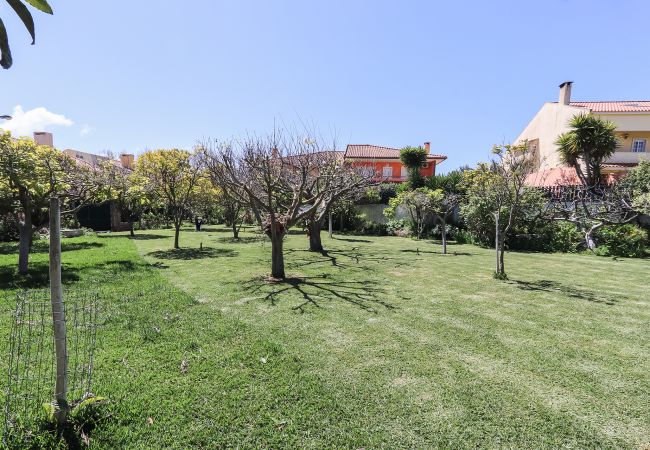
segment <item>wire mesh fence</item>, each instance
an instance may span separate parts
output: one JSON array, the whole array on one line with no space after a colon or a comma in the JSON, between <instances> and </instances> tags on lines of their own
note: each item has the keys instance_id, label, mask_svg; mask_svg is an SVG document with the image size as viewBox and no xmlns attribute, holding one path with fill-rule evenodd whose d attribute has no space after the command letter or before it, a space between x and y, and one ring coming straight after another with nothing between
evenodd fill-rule
<instances>
[{"instance_id":1,"label":"wire mesh fence","mask_svg":"<svg viewBox=\"0 0 650 450\"><path fill-rule=\"evenodd\" d=\"M2 442L7 446L13 439L31 431L44 416L44 405L53 402L56 376L56 363L52 313L49 290L31 290L17 293L15 310L13 314L8 346L6 390L5 391ZM73 403L82 399L92 392L93 358L96 344L98 321L98 302L96 293L66 292L64 305L68 362L68 402Z\"/></svg>"}]
</instances>

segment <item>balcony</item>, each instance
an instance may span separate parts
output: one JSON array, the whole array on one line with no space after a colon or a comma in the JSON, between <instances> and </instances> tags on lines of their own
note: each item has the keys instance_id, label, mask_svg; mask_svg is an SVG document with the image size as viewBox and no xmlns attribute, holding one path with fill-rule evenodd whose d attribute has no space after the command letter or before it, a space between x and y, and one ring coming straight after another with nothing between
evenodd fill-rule
<instances>
[{"instance_id":1,"label":"balcony","mask_svg":"<svg viewBox=\"0 0 650 450\"><path fill-rule=\"evenodd\" d=\"M646 152L639 152L622 151L618 152L615 152L614 155L604 161L605 163L616 164L638 164L640 160L647 159L645 160L650 160L650 153Z\"/></svg>"}]
</instances>

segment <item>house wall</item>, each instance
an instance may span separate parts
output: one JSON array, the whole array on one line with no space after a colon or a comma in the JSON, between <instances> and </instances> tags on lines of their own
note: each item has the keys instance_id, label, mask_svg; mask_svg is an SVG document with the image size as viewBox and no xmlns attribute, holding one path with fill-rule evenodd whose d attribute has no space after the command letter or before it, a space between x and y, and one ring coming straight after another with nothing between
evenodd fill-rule
<instances>
[{"instance_id":1,"label":"house wall","mask_svg":"<svg viewBox=\"0 0 650 450\"><path fill-rule=\"evenodd\" d=\"M406 169L400 161L392 160L378 160L372 159L370 160L352 160L352 165L359 167L371 167L378 175L377 180L383 180L383 167L392 167L392 177L385 180L388 182L402 182L408 179ZM429 177L435 174L435 168L436 164L435 161L429 161L427 167L421 169L420 172L423 177Z\"/></svg>"},{"instance_id":2,"label":"house wall","mask_svg":"<svg viewBox=\"0 0 650 450\"><path fill-rule=\"evenodd\" d=\"M588 112L586 108L578 107L556 103L545 103L544 105L518 137L515 142L520 142L525 140L537 142L537 154L536 159L540 160L537 170L543 170L558 167L562 165L560 162L556 149L555 141L559 135L569 130L568 124L572 117L577 114Z\"/></svg>"}]
</instances>

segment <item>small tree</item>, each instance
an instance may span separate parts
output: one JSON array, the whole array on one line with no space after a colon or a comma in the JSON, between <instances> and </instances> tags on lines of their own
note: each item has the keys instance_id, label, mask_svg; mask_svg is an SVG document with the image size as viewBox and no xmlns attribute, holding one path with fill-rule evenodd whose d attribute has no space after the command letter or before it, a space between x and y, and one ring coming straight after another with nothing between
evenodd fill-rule
<instances>
[{"instance_id":1,"label":"small tree","mask_svg":"<svg viewBox=\"0 0 650 450\"><path fill-rule=\"evenodd\" d=\"M420 171L422 167L427 161L427 150L421 147L405 147L400 152L400 160L404 166L406 166L408 172L409 182L411 189L416 189L424 186L425 183Z\"/></svg>"},{"instance_id":2,"label":"small tree","mask_svg":"<svg viewBox=\"0 0 650 450\"><path fill-rule=\"evenodd\" d=\"M442 201L444 197L442 190L433 190L423 187L410 191L402 191L395 197L389 200L389 207L384 210L384 215L389 218L395 218L398 207L402 206L408 211L417 239L421 239L427 222L435 212L437 207Z\"/></svg>"},{"instance_id":3,"label":"small tree","mask_svg":"<svg viewBox=\"0 0 650 450\"><path fill-rule=\"evenodd\" d=\"M0 192L3 198L2 206L12 217L19 231L19 273L26 274L28 270L29 253L32 245L32 238L35 228L46 224L50 197L58 197L63 205L62 214L73 214L84 204L93 200L97 190L97 179L94 171L86 165L78 164L68 156L48 146L40 146L30 139L13 140L9 133L0 134Z\"/></svg>"},{"instance_id":4,"label":"small tree","mask_svg":"<svg viewBox=\"0 0 650 450\"><path fill-rule=\"evenodd\" d=\"M201 169L193 154L185 150L171 149L167 150L158 150L145 152L136 160L135 175L138 179L138 183L146 187L147 194L160 203L165 205L166 214L173 223L175 231L174 240L174 248L179 248L179 238L180 230L183 220L188 216L189 208L197 194L201 176Z\"/></svg>"},{"instance_id":5,"label":"small tree","mask_svg":"<svg viewBox=\"0 0 650 450\"><path fill-rule=\"evenodd\" d=\"M323 252L321 236L322 227L326 218L332 210L335 203L356 198L364 192L375 175L371 170L361 167L356 167L344 161L339 152L323 152L318 156L319 164L317 182L312 184L305 194L311 197L320 197L320 203L307 216L307 225L309 232L309 250ZM317 194L321 191L321 196Z\"/></svg>"},{"instance_id":6,"label":"small tree","mask_svg":"<svg viewBox=\"0 0 650 450\"><path fill-rule=\"evenodd\" d=\"M316 211L330 193L326 176L320 169L324 147L312 136L305 136L277 131L271 135L264 137L251 137L234 144L211 141L204 142L201 147L210 176L216 185L250 209L260 218L262 229L271 241L271 276L280 279L285 278L283 240L289 228L304 220Z\"/></svg>"},{"instance_id":7,"label":"small tree","mask_svg":"<svg viewBox=\"0 0 650 450\"><path fill-rule=\"evenodd\" d=\"M578 177L583 185L591 189L601 184L601 166L604 160L612 155L619 146L619 141L615 133L616 127L614 123L590 114L578 114L570 120L570 131L559 136L556 141L561 161L565 164L575 169Z\"/></svg>"},{"instance_id":8,"label":"small tree","mask_svg":"<svg viewBox=\"0 0 650 450\"><path fill-rule=\"evenodd\" d=\"M528 151L528 146L526 142L516 145L501 145L493 147L494 160L490 164L482 163L474 170L463 172L468 191L468 196L479 202L490 205L495 221L495 244L496 258L495 277L502 279L507 278L504 262L505 237L513 226L517 217L521 212L526 189L525 182L534 167L534 161Z\"/></svg>"}]
</instances>

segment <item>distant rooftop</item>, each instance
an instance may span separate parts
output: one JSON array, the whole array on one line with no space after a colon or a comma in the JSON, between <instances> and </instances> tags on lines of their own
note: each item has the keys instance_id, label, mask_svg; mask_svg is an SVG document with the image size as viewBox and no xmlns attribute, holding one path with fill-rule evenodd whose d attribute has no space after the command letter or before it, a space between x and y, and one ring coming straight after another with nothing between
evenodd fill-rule
<instances>
[{"instance_id":1,"label":"distant rooftop","mask_svg":"<svg viewBox=\"0 0 650 450\"><path fill-rule=\"evenodd\" d=\"M638 101L606 101L570 102L570 106L584 107L589 109L593 112L599 113L614 112L650 112L650 100L640 100Z\"/></svg>"},{"instance_id":2,"label":"distant rooftop","mask_svg":"<svg viewBox=\"0 0 650 450\"><path fill-rule=\"evenodd\" d=\"M349 144L346 149L345 154L345 158L366 158L399 159L400 155L400 149L386 147L366 144L361 145ZM448 158L446 156L438 154L428 154L426 159L433 160L438 160L442 161Z\"/></svg>"}]
</instances>

